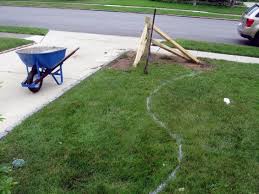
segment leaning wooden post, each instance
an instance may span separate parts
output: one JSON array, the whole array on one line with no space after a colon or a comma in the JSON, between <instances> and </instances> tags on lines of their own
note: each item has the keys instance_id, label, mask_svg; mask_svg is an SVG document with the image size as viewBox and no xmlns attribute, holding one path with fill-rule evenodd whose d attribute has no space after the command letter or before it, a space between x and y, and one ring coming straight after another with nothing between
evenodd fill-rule
<instances>
[{"instance_id":1,"label":"leaning wooden post","mask_svg":"<svg viewBox=\"0 0 259 194\"><path fill-rule=\"evenodd\" d=\"M147 26L147 32L145 46L144 47L144 51L143 55L146 56L147 56L148 52L148 48L151 32L151 18L149 17L145 17L145 23Z\"/></svg>"},{"instance_id":2,"label":"leaning wooden post","mask_svg":"<svg viewBox=\"0 0 259 194\"><path fill-rule=\"evenodd\" d=\"M145 20L145 24L144 29L141 36L139 43L139 44L136 55L133 65L135 68L139 62L140 62L141 58L146 51L148 40L149 32L150 18L146 17Z\"/></svg>"}]
</instances>

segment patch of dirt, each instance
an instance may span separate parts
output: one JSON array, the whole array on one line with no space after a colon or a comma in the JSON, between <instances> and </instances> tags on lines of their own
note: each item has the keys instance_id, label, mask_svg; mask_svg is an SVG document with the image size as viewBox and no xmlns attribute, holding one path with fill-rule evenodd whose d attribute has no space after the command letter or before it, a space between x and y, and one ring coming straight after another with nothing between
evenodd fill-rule
<instances>
[{"instance_id":1,"label":"patch of dirt","mask_svg":"<svg viewBox=\"0 0 259 194\"><path fill-rule=\"evenodd\" d=\"M157 65L173 64L177 64L182 65L188 68L190 68L196 70L208 70L212 69L213 66L210 64L205 62L201 62L200 64L193 63L186 60L180 57L172 55L166 55L156 54L152 54L150 60L150 64ZM108 65L108 67L119 70L124 70L126 71L132 68L133 63L136 55L136 52L134 51L128 51L113 61Z\"/></svg>"},{"instance_id":2,"label":"patch of dirt","mask_svg":"<svg viewBox=\"0 0 259 194\"><path fill-rule=\"evenodd\" d=\"M109 67L114 68L112 69L123 70L130 70L128 69L132 68L133 64L136 54L136 52L134 51L129 51L123 54L119 57L111 62L108 66Z\"/></svg>"}]
</instances>

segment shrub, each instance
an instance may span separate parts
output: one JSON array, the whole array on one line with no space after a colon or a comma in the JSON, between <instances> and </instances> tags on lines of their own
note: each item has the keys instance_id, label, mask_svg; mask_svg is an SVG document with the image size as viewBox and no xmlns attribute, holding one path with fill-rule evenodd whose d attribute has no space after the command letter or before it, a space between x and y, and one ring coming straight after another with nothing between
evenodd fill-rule
<instances>
[{"instance_id":1,"label":"shrub","mask_svg":"<svg viewBox=\"0 0 259 194\"><path fill-rule=\"evenodd\" d=\"M12 168L5 165L0 165L0 193L3 194L10 194L12 189L15 184L16 184L18 183L14 181L12 177L10 177L10 174L12 170Z\"/></svg>"}]
</instances>

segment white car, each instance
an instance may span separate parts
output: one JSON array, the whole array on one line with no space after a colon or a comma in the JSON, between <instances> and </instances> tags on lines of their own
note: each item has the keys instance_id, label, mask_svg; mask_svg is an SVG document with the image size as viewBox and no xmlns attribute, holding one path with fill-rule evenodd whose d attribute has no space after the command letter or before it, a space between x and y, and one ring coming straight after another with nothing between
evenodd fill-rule
<instances>
[{"instance_id":1,"label":"white car","mask_svg":"<svg viewBox=\"0 0 259 194\"><path fill-rule=\"evenodd\" d=\"M259 5L257 4L255 4L255 5L247 9L243 15L241 21L238 25L238 31L241 36L250 40L256 45L259 46Z\"/></svg>"}]
</instances>

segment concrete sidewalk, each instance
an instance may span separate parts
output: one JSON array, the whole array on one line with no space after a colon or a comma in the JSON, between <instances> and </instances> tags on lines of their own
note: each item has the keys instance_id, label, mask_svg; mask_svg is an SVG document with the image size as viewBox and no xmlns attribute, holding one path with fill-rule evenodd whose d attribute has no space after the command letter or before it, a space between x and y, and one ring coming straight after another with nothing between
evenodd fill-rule
<instances>
[{"instance_id":1,"label":"concrete sidewalk","mask_svg":"<svg viewBox=\"0 0 259 194\"><path fill-rule=\"evenodd\" d=\"M200 51L192 50L188 50L191 54L197 57L204 58L214 59L219 60L223 60L236 62L241 63L254 63L259 64L259 58L243 56L233 55L225 54L215 53ZM160 47L153 47L152 50L153 53L169 55L171 55L172 54L164 50L159 48Z\"/></svg>"},{"instance_id":2,"label":"concrete sidewalk","mask_svg":"<svg viewBox=\"0 0 259 194\"><path fill-rule=\"evenodd\" d=\"M241 63L254 63L259 64L259 58L243 56L232 55L224 54L215 53L200 51L194 51L190 50L190 51L194 56L202 58L207 58L221 60L231 61Z\"/></svg>"},{"instance_id":3,"label":"concrete sidewalk","mask_svg":"<svg viewBox=\"0 0 259 194\"><path fill-rule=\"evenodd\" d=\"M35 43L39 43L43 40L44 36L36 35L23 34L11 33L0 32L0 37L10 38L14 38L23 39L34 41Z\"/></svg>"},{"instance_id":4,"label":"concrete sidewalk","mask_svg":"<svg viewBox=\"0 0 259 194\"><path fill-rule=\"evenodd\" d=\"M22 120L41 108L61 95L73 86L85 78L91 75L100 69L102 65L106 64L119 55L129 49L135 49L138 39L126 37L97 35L90 34L54 31L50 31L44 39L39 45L62 46L67 47L69 51L79 46L80 50L64 64L64 84L58 87L51 77L44 78L43 86L40 92L33 94L28 89L22 88L20 84L26 77L26 72L24 64L20 60L14 51L6 53L0 55L0 81L1 85L0 90L0 115L4 118L4 122L0 122L0 138L6 135L15 125L19 124Z\"/></svg>"}]
</instances>

